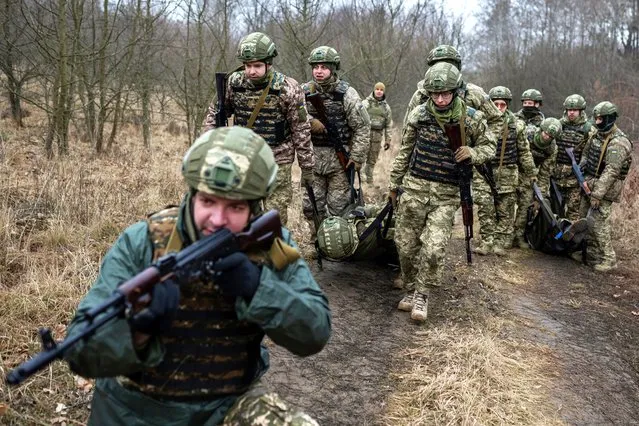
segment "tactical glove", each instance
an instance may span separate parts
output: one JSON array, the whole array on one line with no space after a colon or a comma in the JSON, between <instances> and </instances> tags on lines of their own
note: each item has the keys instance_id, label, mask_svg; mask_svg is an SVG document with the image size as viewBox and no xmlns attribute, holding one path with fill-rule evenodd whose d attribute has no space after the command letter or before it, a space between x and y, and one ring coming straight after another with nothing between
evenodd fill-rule
<instances>
[{"instance_id":1,"label":"tactical glove","mask_svg":"<svg viewBox=\"0 0 639 426\"><path fill-rule=\"evenodd\" d=\"M311 127L311 133L316 134L326 133L326 130L324 124L319 120L315 118L311 119L310 123Z\"/></svg>"},{"instance_id":2,"label":"tactical glove","mask_svg":"<svg viewBox=\"0 0 639 426\"><path fill-rule=\"evenodd\" d=\"M462 146L456 150L455 155L455 161L459 163L472 158L472 152L469 146Z\"/></svg>"},{"instance_id":3,"label":"tactical glove","mask_svg":"<svg viewBox=\"0 0 639 426\"><path fill-rule=\"evenodd\" d=\"M151 335L159 335L164 334L170 330L173 319L174 319L179 306L180 296L180 290L178 285L170 278L154 285L151 294L151 302L139 312L135 313L128 319L131 329L135 332Z\"/></svg>"},{"instance_id":4,"label":"tactical glove","mask_svg":"<svg viewBox=\"0 0 639 426\"><path fill-rule=\"evenodd\" d=\"M237 297L243 297L249 303L256 292L260 281L261 272L260 268L250 261L246 254L240 252L236 252L215 262L212 269L215 271L214 282L224 294Z\"/></svg>"},{"instance_id":5,"label":"tactical glove","mask_svg":"<svg viewBox=\"0 0 639 426\"><path fill-rule=\"evenodd\" d=\"M311 185L314 181L314 173L312 168L303 168L301 172L301 181L303 186Z\"/></svg>"}]
</instances>

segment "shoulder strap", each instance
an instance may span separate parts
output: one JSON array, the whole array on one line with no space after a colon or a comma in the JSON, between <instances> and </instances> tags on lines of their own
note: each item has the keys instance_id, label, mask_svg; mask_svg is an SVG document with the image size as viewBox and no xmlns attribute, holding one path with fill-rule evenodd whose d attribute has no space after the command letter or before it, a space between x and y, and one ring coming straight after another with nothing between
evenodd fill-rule
<instances>
[{"instance_id":1,"label":"shoulder strap","mask_svg":"<svg viewBox=\"0 0 639 426\"><path fill-rule=\"evenodd\" d=\"M259 112L264 104L267 95L270 89L275 73L272 73L266 86L263 90L261 95L247 123L247 128L252 129L255 121Z\"/></svg>"},{"instance_id":2,"label":"shoulder strap","mask_svg":"<svg viewBox=\"0 0 639 426\"><path fill-rule=\"evenodd\" d=\"M502 141L500 153L500 157L498 169L498 173L502 166L505 153L506 143L508 134L509 122L508 117L506 117L504 121L504 124L502 130ZM516 122L515 125L516 127Z\"/></svg>"},{"instance_id":3,"label":"shoulder strap","mask_svg":"<svg viewBox=\"0 0 639 426\"><path fill-rule=\"evenodd\" d=\"M606 138L602 146L598 162L597 167L594 172L598 174L608 145L612 137L616 132L617 129L615 125L608 136Z\"/></svg>"}]
</instances>

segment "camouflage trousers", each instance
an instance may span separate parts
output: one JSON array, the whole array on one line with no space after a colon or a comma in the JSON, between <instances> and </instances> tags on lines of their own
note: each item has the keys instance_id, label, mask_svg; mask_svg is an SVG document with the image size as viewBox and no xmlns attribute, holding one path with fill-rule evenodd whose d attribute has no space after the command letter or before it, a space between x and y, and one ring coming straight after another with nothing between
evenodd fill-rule
<instances>
[{"instance_id":1,"label":"camouflage trousers","mask_svg":"<svg viewBox=\"0 0 639 426\"><path fill-rule=\"evenodd\" d=\"M514 238L524 239L525 230L527 222L528 207L533 203L533 192L531 184L528 180L522 180L518 186L516 192L516 201L517 209L514 224L514 230L513 232Z\"/></svg>"},{"instance_id":2,"label":"camouflage trousers","mask_svg":"<svg viewBox=\"0 0 639 426\"><path fill-rule=\"evenodd\" d=\"M575 221L580 218L581 188L578 186L558 186L559 189L563 197L565 208L565 217L571 221Z\"/></svg>"},{"instance_id":3,"label":"camouflage trousers","mask_svg":"<svg viewBox=\"0 0 639 426\"><path fill-rule=\"evenodd\" d=\"M281 221L283 226L286 226L288 218L287 208L292 204L292 185L291 174L292 164L283 164L278 166L278 171L276 177L276 185L273 192L264 202L266 210L275 209L279 211Z\"/></svg>"},{"instance_id":4,"label":"camouflage trousers","mask_svg":"<svg viewBox=\"0 0 639 426\"><path fill-rule=\"evenodd\" d=\"M333 147L314 147L316 161L314 169L314 181L312 185L320 218L320 222L328 216L340 216L345 208L349 205L351 198L350 184L344 171L338 160ZM308 194L304 191L303 200L303 211L304 215L308 220L312 220L313 214L313 209Z\"/></svg>"},{"instance_id":5,"label":"camouflage trousers","mask_svg":"<svg viewBox=\"0 0 639 426\"><path fill-rule=\"evenodd\" d=\"M592 225L588 230L587 243L587 260L590 265L605 263L613 265L616 263L616 255L612 245L610 218L612 209L612 202L605 200L601 200L598 210L590 210L590 199L587 197L581 197L580 214L582 218L590 214L593 220Z\"/></svg>"},{"instance_id":6,"label":"camouflage trousers","mask_svg":"<svg viewBox=\"0 0 639 426\"><path fill-rule=\"evenodd\" d=\"M381 148L382 140L384 131L371 130L370 135L370 147L368 153L367 159L363 169L364 174L366 182L372 183L375 165L378 159Z\"/></svg>"},{"instance_id":7,"label":"camouflage trousers","mask_svg":"<svg viewBox=\"0 0 639 426\"><path fill-rule=\"evenodd\" d=\"M308 415L295 409L290 408L276 393L267 391L262 385L259 384L254 386L246 393L237 399L237 400L227 413L222 424L224 426L318 426L318 423Z\"/></svg>"},{"instance_id":8,"label":"camouflage trousers","mask_svg":"<svg viewBox=\"0 0 639 426\"><path fill-rule=\"evenodd\" d=\"M495 208L495 202L489 186L481 176L476 176L473 180L473 200L477 207L478 220L480 225L480 231L481 241L490 244L504 248L510 248L512 244L514 228L515 208L517 201L517 196L516 192L498 193L497 206Z\"/></svg>"},{"instance_id":9,"label":"camouflage trousers","mask_svg":"<svg viewBox=\"0 0 639 426\"><path fill-rule=\"evenodd\" d=\"M433 205L429 200L428 194L416 194L406 191L401 197L395 231L395 238L405 290L416 290L421 293L428 293L429 287L440 286L443 273L443 265L447 246L451 236L455 212L459 208L459 204Z\"/></svg>"}]
</instances>

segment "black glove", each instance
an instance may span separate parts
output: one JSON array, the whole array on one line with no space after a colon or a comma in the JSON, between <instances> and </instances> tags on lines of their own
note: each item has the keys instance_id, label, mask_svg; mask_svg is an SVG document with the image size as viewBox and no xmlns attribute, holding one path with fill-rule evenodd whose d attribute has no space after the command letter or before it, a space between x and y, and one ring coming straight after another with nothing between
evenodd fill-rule
<instances>
[{"instance_id":1,"label":"black glove","mask_svg":"<svg viewBox=\"0 0 639 426\"><path fill-rule=\"evenodd\" d=\"M152 299L148 306L131 316L128 320L132 331L152 335L160 335L169 331L179 306L180 296L180 290L178 285L170 279L154 284L151 295Z\"/></svg>"},{"instance_id":2,"label":"black glove","mask_svg":"<svg viewBox=\"0 0 639 426\"><path fill-rule=\"evenodd\" d=\"M256 292L260 281L261 270L242 252L236 252L215 262L212 269L215 271L214 282L221 290L225 294L237 297L244 297L249 303Z\"/></svg>"}]
</instances>

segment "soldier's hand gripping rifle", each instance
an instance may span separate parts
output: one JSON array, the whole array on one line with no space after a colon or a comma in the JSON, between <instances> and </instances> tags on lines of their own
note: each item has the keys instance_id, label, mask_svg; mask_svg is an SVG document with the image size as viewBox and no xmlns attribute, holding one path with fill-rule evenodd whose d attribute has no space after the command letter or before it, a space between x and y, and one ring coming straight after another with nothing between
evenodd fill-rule
<instances>
[{"instance_id":1,"label":"soldier's hand gripping rifle","mask_svg":"<svg viewBox=\"0 0 639 426\"><path fill-rule=\"evenodd\" d=\"M216 80L217 102L217 110L215 114L215 127L217 128L224 127L228 126L228 120L225 107L226 87L227 76L226 73L220 72L215 73Z\"/></svg>"},{"instance_id":2,"label":"soldier's hand gripping rifle","mask_svg":"<svg viewBox=\"0 0 639 426\"><path fill-rule=\"evenodd\" d=\"M578 164L574 155L574 151L572 147L567 147L569 148L565 148L566 152L569 157L571 161L573 173L574 173L576 177L581 188L588 197L592 193L588 186L586 182L582 172Z\"/></svg>"},{"instance_id":3,"label":"soldier's hand gripping rifle","mask_svg":"<svg viewBox=\"0 0 639 426\"><path fill-rule=\"evenodd\" d=\"M177 283L188 281L200 276L208 276L215 273L214 265L217 260L239 251L244 251L250 248L259 248L268 249L276 237L281 237L281 224L278 212L271 210L252 221L247 231L234 234L225 228L190 245L179 252L167 254L133 277L119 285L111 297L84 313L84 318L88 323L82 331L71 337L59 342L54 342L49 329L40 329L43 350L31 359L18 366L7 375L6 380L9 385L19 384L55 360L63 357L64 353L78 342L89 338L95 331L115 318L122 317L128 312L137 312L136 308L149 303L150 299L149 295L154 285L166 279L173 279Z\"/></svg>"},{"instance_id":4,"label":"soldier's hand gripping rifle","mask_svg":"<svg viewBox=\"0 0 639 426\"><path fill-rule=\"evenodd\" d=\"M472 257L470 245L470 241L473 237L473 201L471 191L471 185L473 173L473 168L471 159L467 159L463 161L454 163L459 176L460 202L462 210L463 223L465 230L465 237L467 261L470 265L472 262ZM461 127L459 123L447 123L443 125L445 132L450 144L451 149L455 152L461 147L465 145L462 136Z\"/></svg>"}]
</instances>

